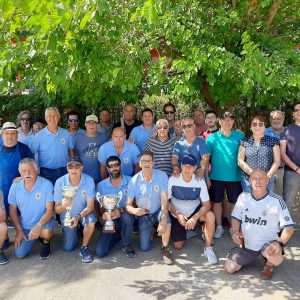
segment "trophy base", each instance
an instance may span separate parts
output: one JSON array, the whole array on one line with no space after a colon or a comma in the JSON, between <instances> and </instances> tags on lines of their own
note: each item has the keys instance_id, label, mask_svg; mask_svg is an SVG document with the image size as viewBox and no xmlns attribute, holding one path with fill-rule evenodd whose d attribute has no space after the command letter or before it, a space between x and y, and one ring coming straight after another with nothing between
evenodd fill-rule
<instances>
[{"instance_id":1,"label":"trophy base","mask_svg":"<svg viewBox=\"0 0 300 300\"><path fill-rule=\"evenodd\" d=\"M63 223L64 226L67 227L71 227L72 225L72 221L70 220L64 220Z\"/></svg>"},{"instance_id":2,"label":"trophy base","mask_svg":"<svg viewBox=\"0 0 300 300\"><path fill-rule=\"evenodd\" d=\"M104 225L103 229L103 233L114 233L116 232L115 227L114 225Z\"/></svg>"}]
</instances>

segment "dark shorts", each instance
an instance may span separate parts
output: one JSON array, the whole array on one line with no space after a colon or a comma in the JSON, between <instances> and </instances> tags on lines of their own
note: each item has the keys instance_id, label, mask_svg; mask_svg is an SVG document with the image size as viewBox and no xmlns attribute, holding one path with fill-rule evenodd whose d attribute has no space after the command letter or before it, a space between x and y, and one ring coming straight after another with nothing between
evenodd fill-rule
<instances>
[{"instance_id":1,"label":"dark shorts","mask_svg":"<svg viewBox=\"0 0 300 300\"><path fill-rule=\"evenodd\" d=\"M223 201L225 190L226 192L229 203L236 203L238 197L242 192L242 188L241 183L240 181L234 182L227 181L211 180L211 186L209 190L209 194L211 201L215 203L219 203Z\"/></svg>"},{"instance_id":2,"label":"dark shorts","mask_svg":"<svg viewBox=\"0 0 300 300\"><path fill-rule=\"evenodd\" d=\"M187 231L184 226L181 225L176 217L172 216L172 214L170 214L171 222L171 238L173 242L185 241L187 239L186 237L186 233ZM188 218L189 219L195 214L199 211L202 205L200 204L195 210ZM204 222L200 222L203 224L204 224Z\"/></svg>"}]
</instances>

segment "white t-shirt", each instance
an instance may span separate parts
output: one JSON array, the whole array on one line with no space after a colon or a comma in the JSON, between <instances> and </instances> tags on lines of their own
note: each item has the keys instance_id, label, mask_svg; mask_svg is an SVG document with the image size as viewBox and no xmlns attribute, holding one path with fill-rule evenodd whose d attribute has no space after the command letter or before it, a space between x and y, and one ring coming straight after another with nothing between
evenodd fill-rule
<instances>
[{"instance_id":1,"label":"white t-shirt","mask_svg":"<svg viewBox=\"0 0 300 300\"><path fill-rule=\"evenodd\" d=\"M267 242L278 239L278 232L285 227L293 226L293 221L287 208L285 203L281 197L273 193L269 193L263 198L258 200L254 199L250 193L242 193L238 198L232 213L232 217L240 221L246 248L252 250L257 251L261 250L262 246Z\"/></svg>"},{"instance_id":2,"label":"white t-shirt","mask_svg":"<svg viewBox=\"0 0 300 300\"><path fill-rule=\"evenodd\" d=\"M209 201L209 197L207 187L205 182L203 179L199 180L195 180L195 175L193 175L190 182L185 182L182 177L182 173L178 178L172 176L170 177L168 183L168 199L171 199L171 202L175 209L187 217L189 217L195 210L199 206L200 202L205 202Z\"/></svg>"}]
</instances>

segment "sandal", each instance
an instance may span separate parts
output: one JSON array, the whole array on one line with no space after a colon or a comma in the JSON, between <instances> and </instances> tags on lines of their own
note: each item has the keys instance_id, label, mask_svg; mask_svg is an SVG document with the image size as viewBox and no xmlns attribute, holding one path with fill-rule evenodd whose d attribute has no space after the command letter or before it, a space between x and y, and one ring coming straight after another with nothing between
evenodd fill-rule
<instances>
[{"instance_id":1,"label":"sandal","mask_svg":"<svg viewBox=\"0 0 300 300\"><path fill-rule=\"evenodd\" d=\"M270 280L272 278L273 274L273 266L271 266L267 264L266 263L262 271L261 272L261 278L265 280Z\"/></svg>"}]
</instances>

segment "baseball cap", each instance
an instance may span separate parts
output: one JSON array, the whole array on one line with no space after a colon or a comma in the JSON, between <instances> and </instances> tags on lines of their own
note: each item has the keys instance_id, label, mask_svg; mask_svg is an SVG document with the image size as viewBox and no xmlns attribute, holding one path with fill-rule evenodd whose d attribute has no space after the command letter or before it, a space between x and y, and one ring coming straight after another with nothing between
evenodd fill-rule
<instances>
[{"instance_id":1,"label":"baseball cap","mask_svg":"<svg viewBox=\"0 0 300 300\"><path fill-rule=\"evenodd\" d=\"M92 114L92 115L87 116L85 120L85 122L94 122L98 123L98 117L96 115Z\"/></svg>"},{"instance_id":2,"label":"baseball cap","mask_svg":"<svg viewBox=\"0 0 300 300\"><path fill-rule=\"evenodd\" d=\"M1 133L3 130L17 130L15 123L11 122L5 122L2 127Z\"/></svg>"},{"instance_id":3,"label":"baseball cap","mask_svg":"<svg viewBox=\"0 0 300 300\"><path fill-rule=\"evenodd\" d=\"M221 114L219 118L222 119L227 118L225 117L229 117L233 119L234 119L234 117L233 113L229 111L225 111L225 112Z\"/></svg>"},{"instance_id":4,"label":"baseball cap","mask_svg":"<svg viewBox=\"0 0 300 300\"><path fill-rule=\"evenodd\" d=\"M196 158L192 155L188 154L189 155L185 155L182 160L181 163L182 165L187 164L189 165L196 166L197 164Z\"/></svg>"},{"instance_id":5,"label":"baseball cap","mask_svg":"<svg viewBox=\"0 0 300 300\"><path fill-rule=\"evenodd\" d=\"M68 159L67 167L68 165L73 163L74 164L78 164L82 165L82 161L81 161L80 157L76 156L74 157Z\"/></svg>"}]
</instances>

